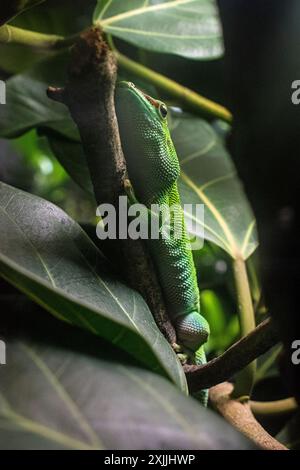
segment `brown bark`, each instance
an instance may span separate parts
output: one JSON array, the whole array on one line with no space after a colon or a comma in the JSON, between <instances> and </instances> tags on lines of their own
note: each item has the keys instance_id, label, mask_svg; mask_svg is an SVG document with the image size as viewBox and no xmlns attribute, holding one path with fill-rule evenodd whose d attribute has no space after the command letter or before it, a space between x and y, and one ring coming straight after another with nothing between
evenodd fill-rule
<instances>
[{"instance_id":1,"label":"brown bark","mask_svg":"<svg viewBox=\"0 0 300 470\"><path fill-rule=\"evenodd\" d=\"M116 59L103 40L100 28L92 28L82 34L72 49L71 60L66 87L62 89L48 88L48 96L53 99L64 103L69 109L71 115L78 127L92 180L97 204L110 203L116 208L118 217L118 208L119 196L124 195L124 181L127 177L126 164L121 145L114 103L114 95L117 72ZM165 308L161 289L159 285L153 265L142 240L128 240L116 240L115 248L123 261L124 273L130 285L141 293L145 299L160 329L171 344L176 342L175 331L169 319Z\"/></svg>"},{"instance_id":2,"label":"brown bark","mask_svg":"<svg viewBox=\"0 0 300 470\"><path fill-rule=\"evenodd\" d=\"M242 433L254 442L260 447L265 450L288 450L285 446L280 443L265 431L263 427L256 421L251 411L249 402L242 403L231 398L231 394L233 390L233 385L227 382L225 382L211 388L210 391L210 400L213 407L231 424Z\"/></svg>"},{"instance_id":3,"label":"brown bark","mask_svg":"<svg viewBox=\"0 0 300 470\"><path fill-rule=\"evenodd\" d=\"M185 366L186 375L190 391L194 393L202 389L210 387L229 379L236 373L244 368L248 364L275 345L279 340L279 335L275 328L271 319L267 319L254 329L251 333L240 340L233 345L225 352L220 356L210 361L206 364L202 366Z\"/></svg>"}]
</instances>

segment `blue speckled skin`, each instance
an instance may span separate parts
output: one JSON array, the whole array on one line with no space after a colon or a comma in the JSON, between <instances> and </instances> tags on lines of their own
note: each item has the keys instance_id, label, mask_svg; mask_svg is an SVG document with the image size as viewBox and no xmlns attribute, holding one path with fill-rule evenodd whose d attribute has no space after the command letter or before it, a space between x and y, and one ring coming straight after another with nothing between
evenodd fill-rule
<instances>
[{"instance_id":1,"label":"blue speckled skin","mask_svg":"<svg viewBox=\"0 0 300 470\"><path fill-rule=\"evenodd\" d=\"M176 221L176 227L180 227L182 236L177 239L171 229L171 237L148 240L148 246L158 274L167 308L175 327L179 344L193 352L195 362L202 365L206 361L203 345L207 340L209 333L209 327L204 317L200 315L200 305L199 292L193 259L188 240L178 191L177 182L180 172L178 157L169 132L167 120L165 115L167 111L164 104L144 94L132 84L127 82L122 82L117 85L115 103L122 145L127 164L128 174L137 200L148 208L153 204L165 205L169 207L175 204L175 209L172 213L171 222ZM206 393L201 395L201 402L206 402Z\"/></svg>"}]
</instances>

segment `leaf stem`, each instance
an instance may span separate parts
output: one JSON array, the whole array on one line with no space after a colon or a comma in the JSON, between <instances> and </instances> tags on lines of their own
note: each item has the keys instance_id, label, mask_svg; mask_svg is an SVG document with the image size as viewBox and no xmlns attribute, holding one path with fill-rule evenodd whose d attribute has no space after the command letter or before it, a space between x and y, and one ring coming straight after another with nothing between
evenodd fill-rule
<instances>
[{"instance_id":1,"label":"leaf stem","mask_svg":"<svg viewBox=\"0 0 300 470\"><path fill-rule=\"evenodd\" d=\"M221 119L229 123L232 123L232 114L224 107L200 95L192 90L165 76L143 65L138 63L119 52L114 46L110 37L108 37L108 41L111 48L115 54L119 65L128 71L147 81L166 93L170 96L177 99L179 103L191 110L199 114L204 114Z\"/></svg>"},{"instance_id":2,"label":"leaf stem","mask_svg":"<svg viewBox=\"0 0 300 470\"><path fill-rule=\"evenodd\" d=\"M250 406L252 411L255 415L266 416L275 416L289 414L295 412L298 408L296 400L292 397L288 398L274 401L264 402L254 401L250 401Z\"/></svg>"},{"instance_id":3,"label":"leaf stem","mask_svg":"<svg viewBox=\"0 0 300 470\"><path fill-rule=\"evenodd\" d=\"M45 49L55 49L66 48L72 45L79 36L78 34L73 36L65 37L57 35L40 33L23 29L9 25L5 25L0 27L0 43L9 44L15 44L38 48Z\"/></svg>"},{"instance_id":4,"label":"leaf stem","mask_svg":"<svg viewBox=\"0 0 300 470\"><path fill-rule=\"evenodd\" d=\"M249 402L243 403L232 398L232 389L233 387L231 383L225 382L226 383L221 383L211 388L209 393L211 404L229 423L254 442L262 449L267 450L288 450L285 446L279 442L266 431L254 417Z\"/></svg>"},{"instance_id":5,"label":"leaf stem","mask_svg":"<svg viewBox=\"0 0 300 470\"><path fill-rule=\"evenodd\" d=\"M282 349L282 344L278 344L266 359L257 369L255 379L255 383L259 383L258 382L263 379L266 373L275 362L278 356Z\"/></svg>"},{"instance_id":6,"label":"leaf stem","mask_svg":"<svg viewBox=\"0 0 300 470\"><path fill-rule=\"evenodd\" d=\"M195 112L222 119L230 124L232 121L232 115L226 108L202 96L190 89L181 85L175 81L143 65L138 63L119 52L114 45L111 36L107 35L108 42L115 55L119 65L125 69L146 80L165 92L170 96L177 99L182 105ZM8 25L0 26L0 43L9 44L15 44L44 49L60 49L72 46L79 37L81 33L66 37L51 34L47 34L31 31Z\"/></svg>"},{"instance_id":7,"label":"leaf stem","mask_svg":"<svg viewBox=\"0 0 300 470\"><path fill-rule=\"evenodd\" d=\"M241 337L245 336L255 329L255 318L254 311L248 277L245 260L240 257L233 260L233 268L235 284L237 296L238 307ZM236 384L233 393L233 397L237 398L249 398L254 382L256 370L256 361L253 361L244 368L236 377Z\"/></svg>"}]
</instances>

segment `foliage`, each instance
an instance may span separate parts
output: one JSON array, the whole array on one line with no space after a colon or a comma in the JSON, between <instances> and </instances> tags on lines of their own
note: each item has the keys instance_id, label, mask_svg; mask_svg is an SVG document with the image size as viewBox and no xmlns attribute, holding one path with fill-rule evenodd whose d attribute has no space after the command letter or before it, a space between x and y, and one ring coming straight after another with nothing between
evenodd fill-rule
<instances>
[{"instance_id":1,"label":"foliage","mask_svg":"<svg viewBox=\"0 0 300 470\"><path fill-rule=\"evenodd\" d=\"M41 307L37 309L29 302L29 312L20 334L10 326L7 310L14 310L13 301L7 305L0 332L12 352L0 386L0 440L2 447L41 448L171 448L252 448L249 444L210 411L202 409L188 394L184 373L176 355L157 327L145 301L121 279L107 252L79 226L81 222L89 222L95 232L95 206L92 187L78 130L64 105L48 100L45 92L48 85L64 85L69 57L68 51L41 50L13 44L1 44L0 49L0 68L7 76L7 106L0 106L0 136L10 142L11 149L21 157L18 170L3 178L0 189L0 275ZM248 280L254 302L259 290L253 254L258 246L254 217L226 147L226 138L231 128L218 120L210 119L200 110L181 109L180 105L151 80L151 68L148 78L128 70L123 63L119 73L168 102L171 108L170 127L181 165L180 193L183 203L202 203L205 207L205 223L195 220L192 213L186 212L187 227L192 235L203 239L203 248L194 254L202 298L202 311L211 324L212 336L206 348L210 358L222 352L239 337L238 309L232 267L235 260L251 261L251 275ZM199 68L219 59L223 52L221 28L215 3L211 0L101 0L81 3L68 1L57 2L57 11L46 2L23 2L26 7L42 3L27 11L16 8L3 18L9 25L49 34L70 35L92 24L100 25L112 47L112 36L126 57L146 63L148 50L163 61L176 60L199 61ZM26 383L27 395L18 401L15 394ZM52 334L48 336L41 326L41 315ZM211 98L219 94L213 89ZM56 316L52 319L45 310Z\"/></svg>"}]
</instances>

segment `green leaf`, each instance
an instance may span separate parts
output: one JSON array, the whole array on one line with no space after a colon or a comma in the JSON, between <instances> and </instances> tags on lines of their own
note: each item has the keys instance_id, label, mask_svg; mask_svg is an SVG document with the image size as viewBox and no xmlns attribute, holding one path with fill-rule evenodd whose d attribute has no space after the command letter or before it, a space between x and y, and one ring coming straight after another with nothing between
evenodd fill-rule
<instances>
[{"instance_id":1,"label":"green leaf","mask_svg":"<svg viewBox=\"0 0 300 470\"><path fill-rule=\"evenodd\" d=\"M51 134L46 133L51 149L53 153L66 171L80 187L90 194L94 194L89 170L86 163L86 159L83 150L82 144L79 142L75 142L55 134L49 133Z\"/></svg>"},{"instance_id":2,"label":"green leaf","mask_svg":"<svg viewBox=\"0 0 300 470\"><path fill-rule=\"evenodd\" d=\"M99 0L94 15L94 23L100 25L105 32L122 39L141 48L163 53L170 53L193 59L211 59L221 56L223 51L221 29L214 0L130 0L125 2L121 0Z\"/></svg>"},{"instance_id":3,"label":"green leaf","mask_svg":"<svg viewBox=\"0 0 300 470\"><path fill-rule=\"evenodd\" d=\"M56 71L65 59L65 54L46 62L49 69L49 76L47 80L39 73L40 69L36 68L29 72L15 76L7 81L6 92L6 96L7 106L0 106L0 136L8 138L15 137L23 134L29 130L36 127L40 128L45 127L49 128L71 139L79 140L79 136L77 128L75 124L72 120L66 107L62 104L55 102L47 97L46 91L49 84L56 84L59 80L56 79ZM52 65L55 71L51 70Z\"/></svg>"},{"instance_id":4,"label":"green leaf","mask_svg":"<svg viewBox=\"0 0 300 470\"><path fill-rule=\"evenodd\" d=\"M206 348L207 353L213 352L217 355L224 351L238 338L239 330L239 323L236 315L231 315L228 311L228 306L224 300L223 296L212 290L201 290L201 309L202 313L208 322L211 328L211 332Z\"/></svg>"},{"instance_id":5,"label":"green leaf","mask_svg":"<svg viewBox=\"0 0 300 470\"><path fill-rule=\"evenodd\" d=\"M26 10L38 4L43 2L45 0L1 0L0 21L0 25L2 25L8 21L12 18Z\"/></svg>"},{"instance_id":6,"label":"green leaf","mask_svg":"<svg viewBox=\"0 0 300 470\"><path fill-rule=\"evenodd\" d=\"M283 444L291 450L300 450L300 412L298 411L293 417L289 419L285 425L277 435L276 438L279 442Z\"/></svg>"},{"instance_id":7,"label":"green leaf","mask_svg":"<svg viewBox=\"0 0 300 470\"><path fill-rule=\"evenodd\" d=\"M79 226L60 209L46 201L0 182L0 274L32 299L61 319L84 328L107 339L130 353L146 365L170 377L185 390L186 385L183 370L173 350L158 329L146 304L139 294L120 282L110 271L107 261Z\"/></svg>"},{"instance_id":8,"label":"green leaf","mask_svg":"<svg viewBox=\"0 0 300 470\"><path fill-rule=\"evenodd\" d=\"M61 2L56 1L54 6L52 1L47 1L41 4L39 0L34 3L40 3L33 9L21 12L23 13L12 20L11 24L20 28L43 33L65 36L71 35L80 31L90 26L92 13L95 4L94 0L65 0ZM10 73L18 73L24 70L27 70L35 64L45 58L54 55L53 51L37 49L13 44L0 44L0 68ZM6 3L12 4L21 1L17 0L7 0ZM3 14L2 4L1 2L1 11ZM47 70L51 73L51 69ZM70 16L70 9L72 13Z\"/></svg>"},{"instance_id":9,"label":"green leaf","mask_svg":"<svg viewBox=\"0 0 300 470\"><path fill-rule=\"evenodd\" d=\"M51 52L44 50L39 50L18 45L14 44L0 44L0 64L1 70L5 71L9 74L14 74L19 73L31 67L36 63L41 60L50 56Z\"/></svg>"},{"instance_id":10,"label":"green leaf","mask_svg":"<svg viewBox=\"0 0 300 470\"><path fill-rule=\"evenodd\" d=\"M205 238L223 248L232 258L241 257L246 260L256 248L258 243L255 228L255 220L233 164L219 137L210 125L202 119L186 115L182 117L173 119L171 124L173 140L179 157L181 168L181 175L179 183L179 188L182 204L193 204L192 208L184 210L188 229L190 233ZM204 204L204 221L195 218L194 204Z\"/></svg>"},{"instance_id":11,"label":"green leaf","mask_svg":"<svg viewBox=\"0 0 300 470\"><path fill-rule=\"evenodd\" d=\"M269 350L264 354L257 359L257 369L255 377L255 382L258 383L259 381L274 377L279 376L278 363L278 357L282 351L282 345L280 344L275 346Z\"/></svg>"},{"instance_id":12,"label":"green leaf","mask_svg":"<svg viewBox=\"0 0 300 470\"><path fill-rule=\"evenodd\" d=\"M135 366L124 358L120 361L118 351L110 345L83 332L66 325L54 325L54 319L42 321L30 315L30 326L25 327L25 336L22 332L15 335L16 324L20 327L19 319L4 338L7 349L7 364L0 369L0 449L82 449L86 450L111 449L253 449L254 445L230 426L215 413L202 407L193 399L185 396L164 378ZM32 324L36 325L39 320L41 332L32 335Z\"/></svg>"},{"instance_id":13,"label":"green leaf","mask_svg":"<svg viewBox=\"0 0 300 470\"><path fill-rule=\"evenodd\" d=\"M211 242L205 241L204 245L198 250L193 250L193 257L196 270L199 274L199 285L200 289L214 289L227 283L228 279L228 271L231 264L231 260L227 253L218 246Z\"/></svg>"}]
</instances>

